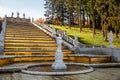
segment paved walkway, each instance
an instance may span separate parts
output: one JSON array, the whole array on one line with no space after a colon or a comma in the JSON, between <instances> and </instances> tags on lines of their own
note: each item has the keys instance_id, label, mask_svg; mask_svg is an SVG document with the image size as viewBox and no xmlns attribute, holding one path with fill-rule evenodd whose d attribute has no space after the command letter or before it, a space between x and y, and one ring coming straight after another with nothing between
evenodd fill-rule
<instances>
[{"instance_id":1,"label":"paved walkway","mask_svg":"<svg viewBox=\"0 0 120 80\"><path fill-rule=\"evenodd\" d=\"M120 68L96 68L94 72L89 73L85 74L72 75L62 76L48 76L34 75L25 74L20 72L14 73L0 73L0 80L120 80ZM22 66L23 66L23 64L14 64L14 66L19 66L17 65Z\"/></svg>"}]
</instances>

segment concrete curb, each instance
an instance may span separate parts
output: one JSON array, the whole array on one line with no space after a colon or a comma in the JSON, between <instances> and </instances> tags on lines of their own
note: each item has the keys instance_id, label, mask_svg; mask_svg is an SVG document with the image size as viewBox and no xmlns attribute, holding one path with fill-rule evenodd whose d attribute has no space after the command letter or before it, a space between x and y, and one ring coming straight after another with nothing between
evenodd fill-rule
<instances>
[{"instance_id":1,"label":"concrete curb","mask_svg":"<svg viewBox=\"0 0 120 80\"><path fill-rule=\"evenodd\" d=\"M55 75L70 75L81 74L88 73L93 71L95 70L91 67L87 65L81 64L72 63L68 63L66 64L73 65L77 65L81 66L81 65L89 67L89 69L78 71L71 71L57 72L46 72L38 71L34 71L24 70L26 69L20 71L23 73L34 75L45 75L43 76L48 75L50 76ZM31 67L34 66L32 67L36 66L40 65L38 66L43 65L48 65L46 64L43 63L43 64L30 65L27 67ZM49 64L49 63L48 62L48 64Z\"/></svg>"},{"instance_id":2,"label":"concrete curb","mask_svg":"<svg viewBox=\"0 0 120 80\"><path fill-rule=\"evenodd\" d=\"M34 74L39 74L39 75L56 75L57 73L58 75L68 75L68 74L81 74L81 73L88 73L88 72L91 72L95 70L93 68L111 68L111 67L120 67L120 63L100 63L100 64L69 63L69 64L79 64L79 65L91 66L90 70L81 71L81 72L77 71L75 72L73 71L73 72L68 72L67 74L66 72L59 72L59 73L56 72L50 72L49 74L48 72L43 72L43 73L40 73L40 72L35 72ZM39 63L39 64L37 63L36 64L30 64L30 65L28 64L28 65L22 66L23 67L13 66L13 67L9 67L8 65L7 67L0 67L0 72L18 72L19 71L19 72L22 71L24 73L32 74L32 72L26 70L29 66L39 65L43 63ZM50 63L47 63L50 64ZM92 68L92 67L94 67ZM48 74L47 74L48 73Z\"/></svg>"}]
</instances>

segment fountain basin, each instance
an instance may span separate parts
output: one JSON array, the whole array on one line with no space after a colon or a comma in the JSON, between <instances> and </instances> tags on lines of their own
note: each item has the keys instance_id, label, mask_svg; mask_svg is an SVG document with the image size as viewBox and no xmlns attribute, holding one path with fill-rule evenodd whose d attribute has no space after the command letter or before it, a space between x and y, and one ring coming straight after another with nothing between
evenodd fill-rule
<instances>
[{"instance_id":1,"label":"fountain basin","mask_svg":"<svg viewBox=\"0 0 120 80\"><path fill-rule=\"evenodd\" d=\"M53 64L50 63L46 64L42 63L44 64L40 64L30 65L26 68L28 69L21 70L21 72L34 75L70 75L77 74L88 73L93 71L95 70L91 67L83 64L71 63L69 63L65 64L67 65L67 69L59 70L53 70L51 66Z\"/></svg>"}]
</instances>

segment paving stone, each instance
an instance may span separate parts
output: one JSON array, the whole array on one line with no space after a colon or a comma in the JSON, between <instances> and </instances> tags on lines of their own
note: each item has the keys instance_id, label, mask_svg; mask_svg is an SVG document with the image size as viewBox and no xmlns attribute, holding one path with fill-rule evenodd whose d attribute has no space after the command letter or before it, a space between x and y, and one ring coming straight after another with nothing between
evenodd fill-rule
<instances>
[{"instance_id":1,"label":"paving stone","mask_svg":"<svg viewBox=\"0 0 120 80\"><path fill-rule=\"evenodd\" d=\"M119 67L117 68L95 68L95 71L94 71L90 73L82 74L73 75L69 75L63 76L65 75L59 76L50 76L36 75L25 74L20 72L18 73L19 72L11 73L0 73L0 80L120 80L120 68ZM19 65L16 64L14 64L14 66L18 66L18 65L20 66L25 65L29 65L27 64L23 63L25 64L17 64ZM13 66L12 64L11 66Z\"/></svg>"}]
</instances>

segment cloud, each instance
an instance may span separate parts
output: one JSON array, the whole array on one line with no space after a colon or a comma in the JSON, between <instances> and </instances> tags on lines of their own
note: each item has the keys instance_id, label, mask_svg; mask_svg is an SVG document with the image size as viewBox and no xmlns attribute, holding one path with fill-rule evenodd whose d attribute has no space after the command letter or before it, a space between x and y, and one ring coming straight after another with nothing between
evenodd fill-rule
<instances>
[{"instance_id":1,"label":"cloud","mask_svg":"<svg viewBox=\"0 0 120 80\"><path fill-rule=\"evenodd\" d=\"M1 6L0 7L0 16L3 17L7 14L8 10L5 8Z\"/></svg>"}]
</instances>

